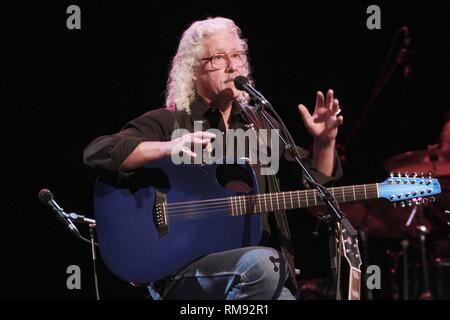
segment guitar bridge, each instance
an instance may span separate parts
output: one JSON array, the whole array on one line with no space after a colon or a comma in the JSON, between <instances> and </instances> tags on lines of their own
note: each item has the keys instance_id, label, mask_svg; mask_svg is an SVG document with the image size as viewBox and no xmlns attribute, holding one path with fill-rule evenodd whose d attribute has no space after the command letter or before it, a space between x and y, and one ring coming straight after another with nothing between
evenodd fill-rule
<instances>
[{"instance_id":1,"label":"guitar bridge","mask_svg":"<svg viewBox=\"0 0 450 320\"><path fill-rule=\"evenodd\" d=\"M159 237L160 238L168 234L168 225L167 204L165 194L157 191L156 193L153 214L153 219L156 227L158 231Z\"/></svg>"}]
</instances>

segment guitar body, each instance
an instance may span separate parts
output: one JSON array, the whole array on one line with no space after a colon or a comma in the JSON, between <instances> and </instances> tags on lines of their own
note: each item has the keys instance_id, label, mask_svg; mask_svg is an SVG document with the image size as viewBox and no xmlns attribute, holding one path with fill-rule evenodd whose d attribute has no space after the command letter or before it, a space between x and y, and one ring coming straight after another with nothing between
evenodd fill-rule
<instances>
[{"instance_id":1,"label":"guitar body","mask_svg":"<svg viewBox=\"0 0 450 320\"><path fill-rule=\"evenodd\" d=\"M138 183L112 183L98 179L95 186L94 195L96 226L101 255L106 264L113 273L124 280L142 284L158 280L179 270L193 261L207 254L258 244L261 237L261 216L257 214L232 217L228 215L227 205L210 199L226 198L237 195L258 193L255 173L249 164L231 165L221 165L217 164L207 165L188 164L174 165L170 159L156 162L145 168ZM155 213L158 201L167 207L167 229L163 232L156 227ZM227 189L226 185L242 186L244 184L252 189L245 193ZM246 175L246 180L239 177L228 176L228 172L237 172ZM189 201L202 201L204 205L178 205ZM230 166L235 167L229 171Z\"/></svg>"}]
</instances>

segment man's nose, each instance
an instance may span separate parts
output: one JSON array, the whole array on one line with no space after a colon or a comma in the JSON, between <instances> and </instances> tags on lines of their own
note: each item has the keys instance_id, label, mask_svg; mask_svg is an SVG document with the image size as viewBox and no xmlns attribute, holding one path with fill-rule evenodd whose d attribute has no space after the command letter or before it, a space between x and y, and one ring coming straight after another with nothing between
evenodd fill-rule
<instances>
[{"instance_id":1,"label":"man's nose","mask_svg":"<svg viewBox=\"0 0 450 320\"><path fill-rule=\"evenodd\" d=\"M237 70L238 69L237 64L237 62L232 60L232 59L229 58L227 62L227 65L226 70L229 72L233 72Z\"/></svg>"}]
</instances>

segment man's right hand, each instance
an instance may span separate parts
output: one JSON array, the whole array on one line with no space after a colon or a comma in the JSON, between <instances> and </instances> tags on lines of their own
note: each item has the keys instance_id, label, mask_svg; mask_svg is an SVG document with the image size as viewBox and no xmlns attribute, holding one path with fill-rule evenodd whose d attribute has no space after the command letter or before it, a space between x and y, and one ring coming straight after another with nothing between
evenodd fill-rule
<instances>
[{"instance_id":1,"label":"man's right hand","mask_svg":"<svg viewBox=\"0 0 450 320\"><path fill-rule=\"evenodd\" d=\"M183 153L195 158L197 155L194 151L196 145L200 145L202 150L205 147L208 152L212 151L211 139L213 139L217 136L215 134L205 131L199 131L192 133L188 133L176 139L172 140L167 143L166 156L171 156L172 154L176 154Z\"/></svg>"},{"instance_id":2,"label":"man's right hand","mask_svg":"<svg viewBox=\"0 0 450 320\"><path fill-rule=\"evenodd\" d=\"M153 162L165 157L169 157L173 154L182 152L187 154L192 157L197 157L197 154L193 150L196 145L200 145L202 149L206 147L208 152L212 152L211 139L215 138L215 134L203 131L199 131L194 133L188 133L176 139L169 141L144 141L140 143L122 163L121 170L128 171L144 166L145 164Z\"/></svg>"}]
</instances>

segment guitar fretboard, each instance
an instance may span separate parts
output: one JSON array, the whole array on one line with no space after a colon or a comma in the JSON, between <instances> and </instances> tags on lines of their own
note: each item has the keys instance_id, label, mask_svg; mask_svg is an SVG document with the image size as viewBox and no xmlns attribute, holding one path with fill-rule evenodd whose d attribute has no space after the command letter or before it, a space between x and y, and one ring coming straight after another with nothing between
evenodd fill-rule
<instances>
[{"instance_id":1,"label":"guitar fretboard","mask_svg":"<svg viewBox=\"0 0 450 320\"><path fill-rule=\"evenodd\" d=\"M311 190L305 190L262 194L237 196L230 197L228 200L230 214L234 216L239 216L254 213L261 213L280 210L302 208L317 206L324 204L320 195L316 189ZM379 197L378 184L366 184L360 185L337 187L327 189L335 198L340 203L377 198Z\"/></svg>"}]
</instances>

